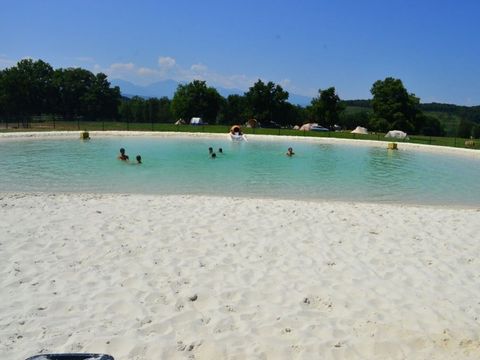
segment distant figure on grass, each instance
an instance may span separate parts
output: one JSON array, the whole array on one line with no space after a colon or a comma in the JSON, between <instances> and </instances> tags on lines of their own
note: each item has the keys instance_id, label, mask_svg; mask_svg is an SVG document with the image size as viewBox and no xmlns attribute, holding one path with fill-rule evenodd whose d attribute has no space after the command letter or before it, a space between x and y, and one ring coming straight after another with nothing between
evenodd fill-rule
<instances>
[{"instance_id":1,"label":"distant figure on grass","mask_svg":"<svg viewBox=\"0 0 480 360\"><path fill-rule=\"evenodd\" d=\"M121 161L125 161L129 160L129 156L125 154L125 150L124 148L120 148L120 156L119 154L118 159L123 160Z\"/></svg>"},{"instance_id":2,"label":"distant figure on grass","mask_svg":"<svg viewBox=\"0 0 480 360\"><path fill-rule=\"evenodd\" d=\"M140 155L138 155L136 156L137 164L142 164L142 159Z\"/></svg>"},{"instance_id":3,"label":"distant figure on grass","mask_svg":"<svg viewBox=\"0 0 480 360\"><path fill-rule=\"evenodd\" d=\"M292 147L289 147L286 153L286 155L290 157L294 155L295 153L293 151Z\"/></svg>"}]
</instances>

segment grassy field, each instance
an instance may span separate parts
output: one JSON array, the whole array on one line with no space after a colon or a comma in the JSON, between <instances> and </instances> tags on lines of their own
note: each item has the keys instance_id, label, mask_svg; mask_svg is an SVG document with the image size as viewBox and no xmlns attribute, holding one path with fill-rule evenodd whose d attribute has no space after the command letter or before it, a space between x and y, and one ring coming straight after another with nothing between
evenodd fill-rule
<instances>
[{"instance_id":1,"label":"grassy field","mask_svg":"<svg viewBox=\"0 0 480 360\"><path fill-rule=\"evenodd\" d=\"M103 122L85 122L87 121L75 122L59 121L57 122L30 122L27 128L17 123L0 123L0 132L27 131L78 130L101 131L105 130L135 131L184 132L217 133L228 133L230 126L218 125L211 125L199 126L150 123ZM372 140L385 141L384 134L381 133L364 135L352 134L348 131L332 132L298 131L300 130L285 129L243 128L244 134L255 134L287 136L329 137L362 140ZM470 140L470 148L480 149L480 140L473 140L451 137L431 137L427 136L413 135L405 142L465 148Z\"/></svg>"}]
</instances>

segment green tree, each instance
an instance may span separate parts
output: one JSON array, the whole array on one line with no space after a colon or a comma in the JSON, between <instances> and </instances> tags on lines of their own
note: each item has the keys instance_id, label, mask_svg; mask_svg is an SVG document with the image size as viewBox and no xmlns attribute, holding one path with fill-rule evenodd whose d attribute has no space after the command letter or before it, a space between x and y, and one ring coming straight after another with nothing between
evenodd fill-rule
<instances>
[{"instance_id":1,"label":"green tree","mask_svg":"<svg viewBox=\"0 0 480 360\"><path fill-rule=\"evenodd\" d=\"M6 86L5 81L6 83L5 76L5 71L1 69L0 74L0 117L6 116L7 114L7 103L8 105L7 99L7 95Z\"/></svg>"},{"instance_id":2,"label":"green tree","mask_svg":"<svg viewBox=\"0 0 480 360\"><path fill-rule=\"evenodd\" d=\"M172 99L172 112L176 118L181 118L188 120L194 117L201 117L202 119L211 123L215 123L221 104L222 98L215 88L207 87L206 81L195 80L190 83L185 85L179 85Z\"/></svg>"},{"instance_id":3,"label":"green tree","mask_svg":"<svg viewBox=\"0 0 480 360\"><path fill-rule=\"evenodd\" d=\"M175 122L174 117L171 110L171 100L167 97L161 97L158 101L158 105L157 118L160 123L170 123Z\"/></svg>"},{"instance_id":4,"label":"green tree","mask_svg":"<svg viewBox=\"0 0 480 360\"><path fill-rule=\"evenodd\" d=\"M318 97L312 99L311 104L309 107L309 113L313 121L320 123L324 126L331 129L334 125L339 123L340 114L344 111L344 106L341 102L339 96L336 94L335 87L331 87L323 91L320 88Z\"/></svg>"},{"instance_id":5,"label":"green tree","mask_svg":"<svg viewBox=\"0 0 480 360\"><path fill-rule=\"evenodd\" d=\"M41 60L34 61L30 59L25 59L18 62L17 65L2 71L1 89L2 93L1 97L5 113L25 118L32 115L51 112L52 108L52 103L55 96L55 89L53 83L53 70L51 66Z\"/></svg>"},{"instance_id":6,"label":"green tree","mask_svg":"<svg viewBox=\"0 0 480 360\"><path fill-rule=\"evenodd\" d=\"M166 96L161 98L151 98L147 99L145 104L146 120L150 122L155 121L153 122L165 123L172 122L173 117L172 117L170 109L171 105L171 101Z\"/></svg>"},{"instance_id":7,"label":"green tree","mask_svg":"<svg viewBox=\"0 0 480 360\"><path fill-rule=\"evenodd\" d=\"M305 109L302 106L294 105L288 102L284 102L284 103L280 105L279 111L279 115L275 116L275 121L279 124L284 127L291 127L294 125L301 125L305 122L307 117Z\"/></svg>"},{"instance_id":8,"label":"green tree","mask_svg":"<svg viewBox=\"0 0 480 360\"><path fill-rule=\"evenodd\" d=\"M106 75L102 73L99 73L91 79L90 85L84 94L81 98L82 107L82 113L87 116L92 120L96 120L98 118L108 119L117 118L120 99L120 91L118 87L111 88Z\"/></svg>"},{"instance_id":9,"label":"green tree","mask_svg":"<svg viewBox=\"0 0 480 360\"><path fill-rule=\"evenodd\" d=\"M119 108L119 116L123 121L142 122L152 122L163 123L172 122L173 118L170 111L171 101L167 97L143 99L143 98L136 96L130 99L126 98L122 99Z\"/></svg>"},{"instance_id":10,"label":"green tree","mask_svg":"<svg viewBox=\"0 0 480 360\"><path fill-rule=\"evenodd\" d=\"M288 92L283 90L281 86L277 85L272 82L264 83L259 79L245 94L248 108L247 115L256 119L261 122L278 120L281 115L282 110L289 96Z\"/></svg>"},{"instance_id":11,"label":"green tree","mask_svg":"<svg viewBox=\"0 0 480 360\"><path fill-rule=\"evenodd\" d=\"M89 101L84 99L95 81L95 75L87 70L79 68L71 68L63 69L61 68L54 71L54 83L58 92L57 113L61 113L67 121L68 120L76 116L82 116L89 113L88 106Z\"/></svg>"},{"instance_id":12,"label":"green tree","mask_svg":"<svg viewBox=\"0 0 480 360\"><path fill-rule=\"evenodd\" d=\"M383 131L395 129L404 131L408 133L419 131L422 124L417 124L416 118L420 111L418 110L419 100L414 94L409 94L405 88L401 80L389 77L382 81L379 80L374 83L371 89L373 97L372 101L373 115L372 124L379 127L375 130Z\"/></svg>"},{"instance_id":13,"label":"green tree","mask_svg":"<svg viewBox=\"0 0 480 360\"><path fill-rule=\"evenodd\" d=\"M480 125L477 124L472 127L472 131L471 133L473 138L477 139L480 138Z\"/></svg>"},{"instance_id":14,"label":"green tree","mask_svg":"<svg viewBox=\"0 0 480 360\"><path fill-rule=\"evenodd\" d=\"M386 132L392 129L392 127L389 122L385 119L380 117L374 116L369 117L368 129L372 131L382 132Z\"/></svg>"},{"instance_id":15,"label":"green tree","mask_svg":"<svg viewBox=\"0 0 480 360\"><path fill-rule=\"evenodd\" d=\"M475 124L473 122L466 120L462 119L458 125L457 136L463 138L470 138L471 135L472 137L472 130Z\"/></svg>"},{"instance_id":16,"label":"green tree","mask_svg":"<svg viewBox=\"0 0 480 360\"><path fill-rule=\"evenodd\" d=\"M138 96L134 96L130 101L131 111L132 117L131 121L136 122L147 122L148 120L146 116L147 113L146 108L146 100Z\"/></svg>"},{"instance_id":17,"label":"green tree","mask_svg":"<svg viewBox=\"0 0 480 360\"><path fill-rule=\"evenodd\" d=\"M132 121L133 119L133 112L131 103L130 99L122 99L122 100L119 107L119 115L122 121Z\"/></svg>"},{"instance_id":18,"label":"green tree","mask_svg":"<svg viewBox=\"0 0 480 360\"><path fill-rule=\"evenodd\" d=\"M120 94L118 87L111 88L106 75L101 73L95 75L88 71L80 68L59 69L55 70L47 63L41 60L26 59L19 61L16 65L0 72L0 113L13 117L19 117L26 120L32 115L49 114L61 114L67 119L76 116L88 116L92 119L100 118L116 118L119 106Z\"/></svg>"},{"instance_id":19,"label":"green tree","mask_svg":"<svg viewBox=\"0 0 480 360\"><path fill-rule=\"evenodd\" d=\"M146 109L145 107L146 115L146 120L149 122L158 122L159 103L159 99L157 98L148 98L146 101Z\"/></svg>"},{"instance_id":20,"label":"green tree","mask_svg":"<svg viewBox=\"0 0 480 360\"><path fill-rule=\"evenodd\" d=\"M421 114L423 115L417 115L417 120L420 119L417 123L418 124L422 124L422 126L420 130L420 134L428 136L444 136L445 134L445 130L441 123L440 122L436 117L429 115L425 115Z\"/></svg>"},{"instance_id":21,"label":"green tree","mask_svg":"<svg viewBox=\"0 0 480 360\"><path fill-rule=\"evenodd\" d=\"M295 115L295 119L289 123L293 125L298 125L300 126L307 122L308 120L308 114L306 108L302 106L298 105L294 105L295 110L294 111Z\"/></svg>"},{"instance_id":22,"label":"green tree","mask_svg":"<svg viewBox=\"0 0 480 360\"><path fill-rule=\"evenodd\" d=\"M219 123L229 125L243 123L248 120L247 105L247 100L245 96L234 94L236 95L229 95L223 103L220 112Z\"/></svg>"},{"instance_id":23,"label":"green tree","mask_svg":"<svg viewBox=\"0 0 480 360\"><path fill-rule=\"evenodd\" d=\"M358 126L369 128L369 124L371 113L368 111L362 110L355 112L349 112L345 111L340 114L339 124L342 128L347 129L354 129Z\"/></svg>"}]
</instances>

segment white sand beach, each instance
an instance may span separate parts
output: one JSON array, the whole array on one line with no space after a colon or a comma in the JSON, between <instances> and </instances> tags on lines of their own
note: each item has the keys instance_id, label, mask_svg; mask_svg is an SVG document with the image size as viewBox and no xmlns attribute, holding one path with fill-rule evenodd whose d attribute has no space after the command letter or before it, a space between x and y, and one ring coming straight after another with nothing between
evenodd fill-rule
<instances>
[{"instance_id":1,"label":"white sand beach","mask_svg":"<svg viewBox=\"0 0 480 360\"><path fill-rule=\"evenodd\" d=\"M2 359L22 359L43 352L104 352L120 359L477 359L480 354L480 210L390 205L180 196L57 194L0 194L0 352Z\"/></svg>"}]
</instances>

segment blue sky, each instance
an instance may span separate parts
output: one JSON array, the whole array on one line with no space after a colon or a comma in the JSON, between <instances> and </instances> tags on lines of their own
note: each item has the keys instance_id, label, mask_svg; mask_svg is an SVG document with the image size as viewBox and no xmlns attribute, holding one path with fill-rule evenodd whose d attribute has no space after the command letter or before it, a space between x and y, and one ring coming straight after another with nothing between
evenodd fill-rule
<instances>
[{"instance_id":1,"label":"blue sky","mask_svg":"<svg viewBox=\"0 0 480 360\"><path fill-rule=\"evenodd\" d=\"M258 79L278 83L290 92L313 97L320 90L334 85L342 99L371 98L370 89L375 81L390 76L400 78L408 90L420 97L422 102L442 102L466 105L480 105L480 26L478 20L480 1L468 0L316 0L278 1L178 0L167 1L61 0L0 0L0 68L11 66L24 57L43 59L55 67L77 66L142 85L165 79L188 81L195 79L206 80L209 85L246 90Z\"/></svg>"}]
</instances>

